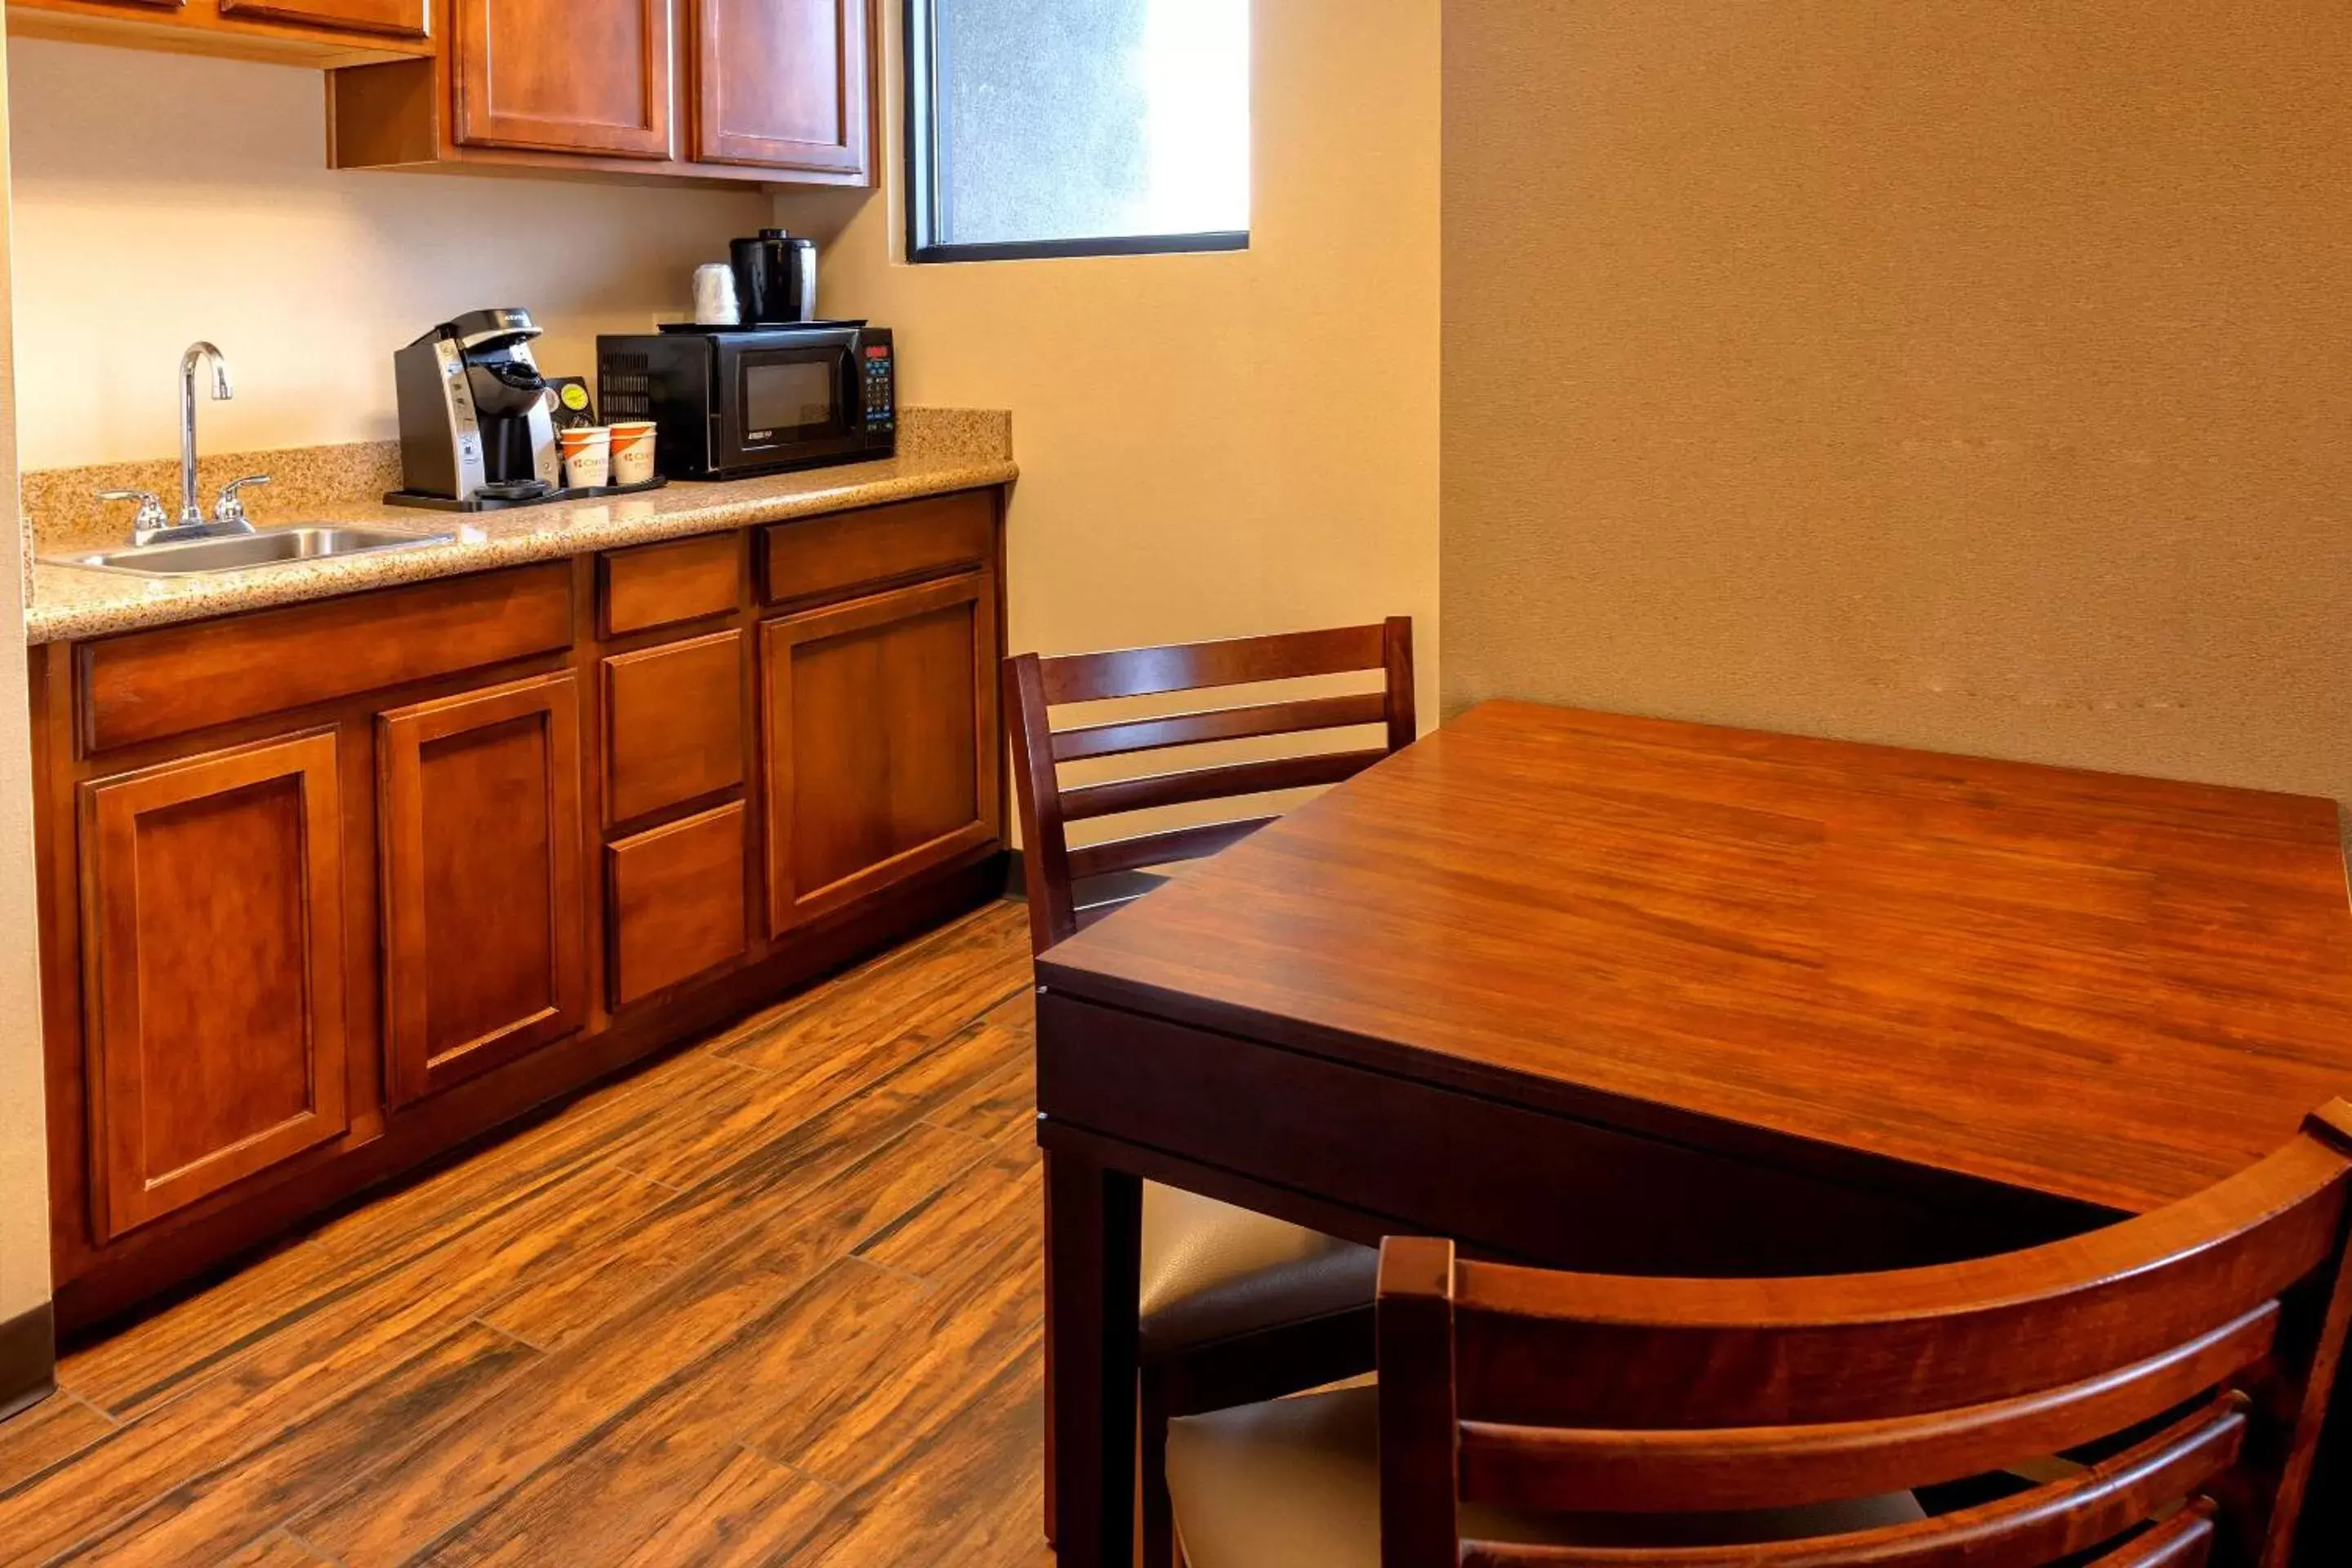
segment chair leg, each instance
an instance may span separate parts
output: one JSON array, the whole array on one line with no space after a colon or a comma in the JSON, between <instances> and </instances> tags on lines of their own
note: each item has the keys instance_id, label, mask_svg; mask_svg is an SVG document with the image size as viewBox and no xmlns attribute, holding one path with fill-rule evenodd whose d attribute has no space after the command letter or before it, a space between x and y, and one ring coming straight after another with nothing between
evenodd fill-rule
<instances>
[{"instance_id":1,"label":"chair leg","mask_svg":"<svg viewBox=\"0 0 2352 1568\"><path fill-rule=\"evenodd\" d=\"M1141 1425L1139 1456L1141 1562L1145 1568L1179 1568L1181 1557L1176 1545L1171 1500L1167 1482L1166 1461L1169 1417L1183 1409L1180 1366L1171 1361L1146 1365L1141 1373L1139 1401Z\"/></svg>"}]
</instances>

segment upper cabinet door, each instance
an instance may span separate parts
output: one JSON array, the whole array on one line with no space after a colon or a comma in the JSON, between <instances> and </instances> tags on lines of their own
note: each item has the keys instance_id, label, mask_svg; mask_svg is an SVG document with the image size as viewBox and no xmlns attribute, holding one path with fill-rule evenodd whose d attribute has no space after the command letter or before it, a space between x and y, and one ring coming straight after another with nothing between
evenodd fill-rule
<instances>
[{"instance_id":1,"label":"upper cabinet door","mask_svg":"<svg viewBox=\"0 0 2352 1568\"><path fill-rule=\"evenodd\" d=\"M770 924L777 935L997 840L1002 763L997 701L994 581L992 574L969 574L770 621L761 628Z\"/></svg>"},{"instance_id":2,"label":"upper cabinet door","mask_svg":"<svg viewBox=\"0 0 2352 1568\"><path fill-rule=\"evenodd\" d=\"M95 1223L109 1240L340 1135L347 1130L343 880L336 742L330 731L219 752L82 785L81 879L85 917Z\"/></svg>"},{"instance_id":3,"label":"upper cabinet door","mask_svg":"<svg viewBox=\"0 0 2352 1568\"><path fill-rule=\"evenodd\" d=\"M662 159L670 156L671 14L668 0L457 0L457 24L452 44L456 99L455 140L462 144Z\"/></svg>"},{"instance_id":4,"label":"upper cabinet door","mask_svg":"<svg viewBox=\"0 0 2352 1568\"><path fill-rule=\"evenodd\" d=\"M701 161L865 177L869 174L871 67L866 0L695 0L695 157Z\"/></svg>"},{"instance_id":5,"label":"upper cabinet door","mask_svg":"<svg viewBox=\"0 0 2352 1568\"><path fill-rule=\"evenodd\" d=\"M427 37L427 0L220 0L219 12L225 16L260 21L279 21L325 28L417 38Z\"/></svg>"},{"instance_id":6,"label":"upper cabinet door","mask_svg":"<svg viewBox=\"0 0 2352 1568\"><path fill-rule=\"evenodd\" d=\"M380 716L378 750L383 870L386 1036L392 1102L406 1103L509 1060L581 1027L586 1017L585 938L578 698L572 676L562 673L404 708Z\"/></svg>"}]
</instances>

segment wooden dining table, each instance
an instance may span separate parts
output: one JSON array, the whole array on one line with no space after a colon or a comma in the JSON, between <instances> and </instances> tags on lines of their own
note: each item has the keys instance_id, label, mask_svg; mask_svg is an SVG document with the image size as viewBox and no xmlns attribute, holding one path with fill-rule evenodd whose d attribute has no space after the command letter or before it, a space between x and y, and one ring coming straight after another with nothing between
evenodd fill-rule
<instances>
[{"instance_id":1,"label":"wooden dining table","mask_svg":"<svg viewBox=\"0 0 2352 1568\"><path fill-rule=\"evenodd\" d=\"M1444 1236L1485 1255L1580 1269L1665 1275L1792 1274L1905 1267L2029 1246L2175 1203L2286 1142L2308 1110L2352 1089L2352 921L2334 801L1496 700L1481 706L1045 954L1038 962L1038 1135L1046 1155L1057 1545L1064 1568L1130 1561L1140 1181L1167 1183L1369 1244L1399 1233ZM2347 1561L2341 1515L2352 1484L2338 1418L2299 1563Z\"/></svg>"}]
</instances>

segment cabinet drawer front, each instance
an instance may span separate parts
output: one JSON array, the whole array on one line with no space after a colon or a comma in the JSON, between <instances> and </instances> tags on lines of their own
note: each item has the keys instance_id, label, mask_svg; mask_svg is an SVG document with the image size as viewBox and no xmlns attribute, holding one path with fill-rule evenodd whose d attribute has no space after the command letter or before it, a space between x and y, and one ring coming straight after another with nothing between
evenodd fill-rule
<instances>
[{"instance_id":1,"label":"cabinet drawer front","mask_svg":"<svg viewBox=\"0 0 2352 1568\"><path fill-rule=\"evenodd\" d=\"M336 738L329 731L218 752L81 786L81 871L92 1103L94 1220L109 1239L340 1135L346 1130L343 884Z\"/></svg>"},{"instance_id":2,"label":"cabinet drawer front","mask_svg":"<svg viewBox=\"0 0 2352 1568\"><path fill-rule=\"evenodd\" d=\"M742 633L732 631L610 658L603 665L605 708L605 821L612 826L737 785L744 779Z\"/></svg>"},{"instance_id":3,"label":"cabinet drawer front","mask_svg":"<svg viewBox=\"0 0 2352 1568\"><path fill-rule=\"evenodd\" d=\"M383 871L385 1023L392 1101L404 1104L488 1069L580 1027L586 1015L586 912L582 884L581 763L576 682L566 672L403 709L378 718L378 754Z\"/></svg>"},{"instance_id":4,"label":"cabinet drawer front","mask_svg":"<svg viewBox=\"0 0 2352 1568\"><path fill-rule=\"evenodd\" d=\"M734 611L740 599L741 534L725 533L612 552L601 557L602 636L612 637Z\"/></svg>"},{"instance_id":5,"label":"cabinet drawer front","mask_svg":"<svg viewBox=\"0 0 2352 1568\"><path fill-rule=\"evenodd\" d=\"M761 629L769 914L772 934L778 934L994 841L999 832L1001 762L996 700L993 578L970 573L771 622Z\"/></svg>"},{"instance_id":6,"label":"cabinet drawer front","mask_svg":"<svg viewBox=\"0 0 2352 1568\"><path fill-rule=\"evenodd\" d=\"M616 1009L741 957L748 947L746 806L740 802L613 844L607 851L612 1002Z\"/></svg>"},{"instance_id":7,"label":"cabinet drawer front","mask_svg":"<svg viewBox=\"0 0 2352 1568\"><path fill-rule=\"evenodd\" d=\"M90 753L566 647L572 644L571 565L559 562L296 605L227 619L158 628L82 645L77 651L83 746Z\"/></svg>"},{"instance_id":8,"label":"cabinet drawer front","mask_svg":"<svg viewBox=\"0 0 2352 1568\"><path fill-rule=\"evenodd\" d=\"M971 492L772 526L766 531L763 584L765 600L772 604L826 598L987 566L992 556L995 499L992 492Z\"/></svg>"}]
</instances>

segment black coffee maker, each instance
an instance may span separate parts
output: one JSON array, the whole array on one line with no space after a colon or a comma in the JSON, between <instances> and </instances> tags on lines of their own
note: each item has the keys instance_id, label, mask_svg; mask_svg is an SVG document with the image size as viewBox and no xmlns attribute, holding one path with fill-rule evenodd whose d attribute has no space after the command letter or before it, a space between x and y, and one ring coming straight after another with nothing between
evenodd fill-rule
<instances>
[{"instance_id":1,"label":"black coffee maker","mask_svg":"<svg viewBox=\"0 0 2352 1568\"><path fill-rule=\"evenodd\" d=\"M562 493L561 459L549 388L528 345L541 331L520 307L473 310L436 327L394 354L404 488L384 498L393 503L444 510L476 510L556 499Z\"/></svg>"}]
</instances>

